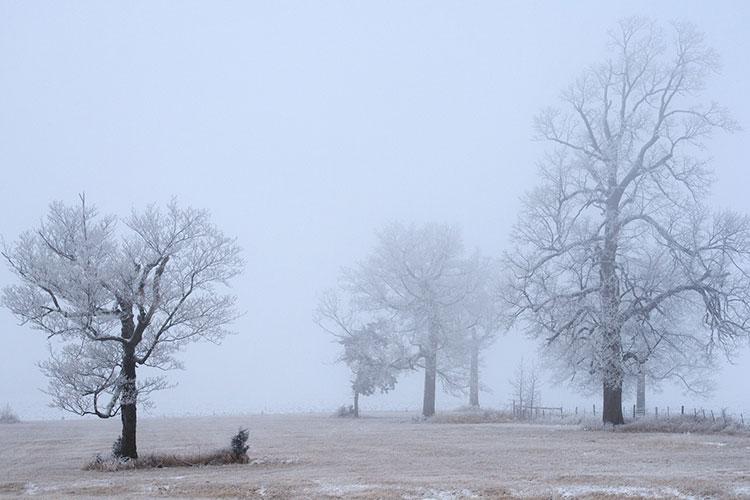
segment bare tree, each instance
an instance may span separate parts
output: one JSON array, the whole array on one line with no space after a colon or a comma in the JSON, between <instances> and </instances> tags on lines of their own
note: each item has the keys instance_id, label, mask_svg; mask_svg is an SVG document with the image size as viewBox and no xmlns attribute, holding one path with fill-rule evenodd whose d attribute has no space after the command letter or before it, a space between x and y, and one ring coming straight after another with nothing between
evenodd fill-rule
<instances>
[{"instance_id":1,"label":"bare tree","mask_svg":"<svg viewBox=\"0 0 750 500\"><path fill-rule=\"evenodd\" d=\"M703 37L689 25L674 24L669 34L650 21L634 18L624 20L610 35L610 59L589 69L562 95L563 108L542 111L535 123L540 138L553 145L540 168L542 184L524 198L523 210L513 235L515 248L505 256L511 272L509 299L531 334L553 345L572 372L598 378L602 390L604 422L622 424L622 385L631 345L656 351L680 350L680 343L660 318L681 307L701 310L702 322L677 335L690 335L709 352L718 344L730 352L734 343L750 331L748 259L750 224L747 217L726 212L711 216L702 204L710 184L710 171L700 153L712 131L737 128L724 109L714 103L703 105L697 102L707 76L717 68L717 55L703 43ZM652 338L649 342L634 342L633 337L645 334Z\"/></svg>"},{"instance_id":2,"label":"bare tree","mask_svg":"<svg viewBox=\"0 0 750 500\"><path fill-rule=\"evenodd\" d=\"M189 342L201 340L217 342L228 332L227 327L236 317L234 296L221 294L219 288L241 272L242 264L239 248L233 239L226 237L211 223L207 212L180 207L173 201L164 212L152 206L141 212L134 212L124 221L125 229L118 233L114 216L102 216L81 196L80 205L67 206L59 202L51 204L46 220L38 229L22 234L14 245L5 245L2 254L21 283L4 288L2 301L23 323L46 333L51 340L51 358L42 366L50 381L49 391L56 407L78 414L109 418L120 414L122 422L122 454L137 459L136 434L137 402L150 392L166 386L163 377L136 380L136 368L142 366L164 370L180 366L174 355Z\"/></svg>"},{"instance_id":3,"label":"bare tree","mask_svg":"<svg viewBox=\"0 0 750 500\"><path fill-rule=\"evenodd\" d=\"M513 377L510 381L514 402L517 402L517 407L514 403L516 414L513 416L523 419L532 419L535 406L539 406L541 402L541 380L537 368L533 363L528 369L522 358L514 372Z\"/></svg>"},{"instance_id":4,"label":"bare tree","mask_svg":"<svg viewBox=\"0 0 750 500\"><path fill-rule=\"evenodd\" d=\"M466 388L465 382L457 379L465 372L456 364L466 358L457 352L465 349L465 326L458 324L457 315L462 301L473 287L463 254L463 247L458 229L445 225L429 224L422 226L406 226L394 223L377 233L377 244L372 254L355 268L345 271L341 285L359 311L387 319L403 339L402 343L411 349L411 366L425 369L423 416L432 416L435 412L436 381L439 377L448 388Z\"/></svg>"}]
</instances>

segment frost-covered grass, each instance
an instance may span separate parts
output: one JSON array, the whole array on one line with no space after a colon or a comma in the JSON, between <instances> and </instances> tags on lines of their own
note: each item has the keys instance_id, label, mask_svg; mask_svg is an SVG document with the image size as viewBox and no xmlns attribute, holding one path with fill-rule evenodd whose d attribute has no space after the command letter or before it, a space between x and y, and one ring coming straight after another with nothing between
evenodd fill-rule
<instances>
[{"instance_id":1,"label":"frost-covered grass","mask_svg":"<svg viewBox=\"0 0 750 500\"><path fill-rule=\"evenodd\" d=\"M131 460L118 458L113 456L103 457L98 455L84 466L84 470L91 470L112 472L122 470L154 468L211 466L234 464L245 464L249 462L249 456L235 455L229 449L205 453L183 454L151 454Z\"/></svg>"},{"instance_id":2,"label":"frost-covered grass","mask_svg":"<svg viewBox=\"0 0 750 500\"><path fill-rule=\"evenodd\" d=\"M747 496L750 486L750 437L743 435L719 435L584 431L580 425L531 425L524 423L488 423L481 425L432 425L414 422L402 413L369 413L364 419L338 419L326 414L272 415L175 418L144 418L139 420L139 453L144 457L170 455L193 466L228 445L228 439L241 425L250 429L250 457L245 465L168 467L164 462L148 469L134 468L113 474L80 469L82 464L97 451L109 448L120 422L94 419L23 423L12 426L0 426L0 499L32 497L41 498L338 498L371 499L558 498L727 498Z\"/></svg>"},{"instance_id":3,"label":"frost-covered grass","mask_svg":"<svg viewBox=\"0 0 750 500\"><path fill-rule=\"evenodd\" d=\"M624 425L615 427L614 430L620 432L641 432L684 433L707 434L720 434L750 436L750 427L741 423L730 417L722 417L714 419L709 419L685 415L662 418L647 417L628 422Z\"/></svg>"},{"instance_id":4,"label":"frost-covered grass","mask_svg":"<svg viewBox=\"0 0 750 500\"><path fill-rule=\"evenodd\" d=\"M445 424L468 424L491 423L508 423L513 421L512 415L507 411L492 409L487 409L468 407L463 407L456 410L448 412L441 412L429 418L420 420L432 423Z\"/></svg>"}]
</instances>

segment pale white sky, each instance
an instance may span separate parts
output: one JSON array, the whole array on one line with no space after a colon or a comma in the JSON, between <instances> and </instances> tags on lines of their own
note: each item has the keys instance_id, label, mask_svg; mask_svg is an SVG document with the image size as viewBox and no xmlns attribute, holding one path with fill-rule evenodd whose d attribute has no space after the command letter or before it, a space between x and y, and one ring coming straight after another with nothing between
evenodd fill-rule
<instances>
[{"instance_id":1,"label":"pale white sky","mask_svg":"<svg viewBox=\"0 0 750 500\"><path fill-rule=\"evenodd\" d=\"M220 345L193 345L183 355L187 370L171 374L179 386L156 396L154 414L330 409L349 400L348 372L335 363L336 345L310 321L318 292L334 283L339 269L365 255L373 242L373 230L388 220L453 222L463 225L467 247L498 255L503 249L523 191L533 187L540 145L531 141L533 115L551 103L584 67L603 58L606 32L622 16L642 14L665 22L674 19L694 21L722 56L725 70L711 81L708 95L730 108L744 127L750 127L748 72L750 2L663 2L493 2L29 2L0 0L0 235L10 239L38 223L51 199L73 200L81 190L105 212L125 214L132 208L177 197L183 202L210 209L225 233L238 235L247 259L247 271L235 286L245 316L235 325L239 333ZM59 417L39 390L47 384L34 364L47 357L44 335L18 326L7 310L0 310L0 403L9 402L26 418ZM715 205L750 212L746 151L748 131L714 139ZM750 410L750 395L744 387L750 368L747 350L719 374L717 394L707 402L683 396L673 388L649 396L649 405L705 405ZM505 404L510 397L507 382L519 357L534 358L534 346L512 331L486 353L483 380L494 392L481 398L486 405ZM420 408L420 376L403 379L395 393L363 400L363 408ZM548 384L542 395L549 404L571 406L599 402ZM437 406L448 409L461 402L441 394ZM1 267L0 286L10 282L10 273Z\"/></svg>"}]
</instances>

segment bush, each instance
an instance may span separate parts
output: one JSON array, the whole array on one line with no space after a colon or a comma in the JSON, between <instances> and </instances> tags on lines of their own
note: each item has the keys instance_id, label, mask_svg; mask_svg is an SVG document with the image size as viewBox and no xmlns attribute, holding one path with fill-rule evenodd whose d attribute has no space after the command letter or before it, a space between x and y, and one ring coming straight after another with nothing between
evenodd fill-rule
<instances>
[{"instance_id":1,"label":"bush","mask_svg":"<svg viewBox=\"0 0 750 500\"><path fill-rule=\"evenodd\" d=\"M344 418L351 417L355 417L355 413L354 408L352 405L346 406L348 405L343 405L338 408L338 409L335 416Z\"/></svg>"},{"instance_id":2,"label":"bush","mask_svg":"<svg viewBox=\"0 0 750 500\"><path fill-rule=\"evenodd\" d=\"M122 449L122 438L120 435L114 442L112 446L112 456L117 459L121 459L123 458Z\"/></svg>"},{"instance_id":3,"label":"bush","mask_svg":"<svg viewBox=\"0 0 750 500\"><path fill-rule=\"evenodd\" d=\"M234 456L238 459L243 458L247 458L247 452L250 447L246 444L249 438L249 434L247 429L240 428L237 433L237 434L232 437L231 442L231 451Z\"/></svg>"},{"instance_id":4,"label":"bush","mask_svg":"<svg viewBox=\"0 0 750 500\"><path fill-rule=\"evenodd\" d=\"M0 410L0 424L10 424L19 423L20 419L18 416L8 403Z\"/></svg>"}]
</instances>

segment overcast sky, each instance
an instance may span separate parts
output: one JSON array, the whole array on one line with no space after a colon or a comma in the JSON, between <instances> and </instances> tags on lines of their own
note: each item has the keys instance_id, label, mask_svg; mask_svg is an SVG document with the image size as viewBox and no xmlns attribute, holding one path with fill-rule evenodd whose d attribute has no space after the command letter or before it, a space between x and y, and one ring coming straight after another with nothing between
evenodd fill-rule
<instances>
[{"instance_id":1,"label":"overcast sky","mask_svg":"<svg viewBox=\"0 0 750 500\"><path fill-rule=\"evenodd\" d=\"M749 212L747 150L750 129L749 2L574 2L396 2L29 2L0 0L0 235L10 240L38 223L52 199L73 202L81 191L104 212L126 215L132 208L177 197L181 202L210 210L221 229L239 238L248 266L234 287L245 315L236 323L237 334L220 345L190 345L182 358L187 369L171 374L178 387L155 396L154 414L315 410L329 410L349 400L348 370L334 363L338 348L311 320L319 291L334 284L340 268L364 257L373 244L373 231L389 220L451 222L463 226L466 246L497 256L504 248L519 205L519 195L534 186L542 145L532 141L532 116L555 100L586 65L603 59L607 31L624 15L647 15L661 21L688 20L698 25L722 57L724 70L709 83L708 96L730 108L746 130L710 142L716 177L714 205ZM47 408L46 382L35 365L47 356L45 335L19 326L7 310L0 310L0 405L8 401L24 418L58 418L61 412ZM649 405L703 405L750 411L750 355L744 351L718 375L718 391L705 402L670 387L649 397ZM494 392L482 395L483 404L496 406L510 401L508 380L521 355L532 362L535 346L511 330L486 354L483 381ZM394 394L365 399L362 408L420 408L421 377L404 378ZM546 403L569 406L597 403L599 398L571 394L549 383L541 392ZM453 408L462 402L440 394L437 408ZM13 279L2 265L0 286Z\"/></svg>"}]
</instances>

